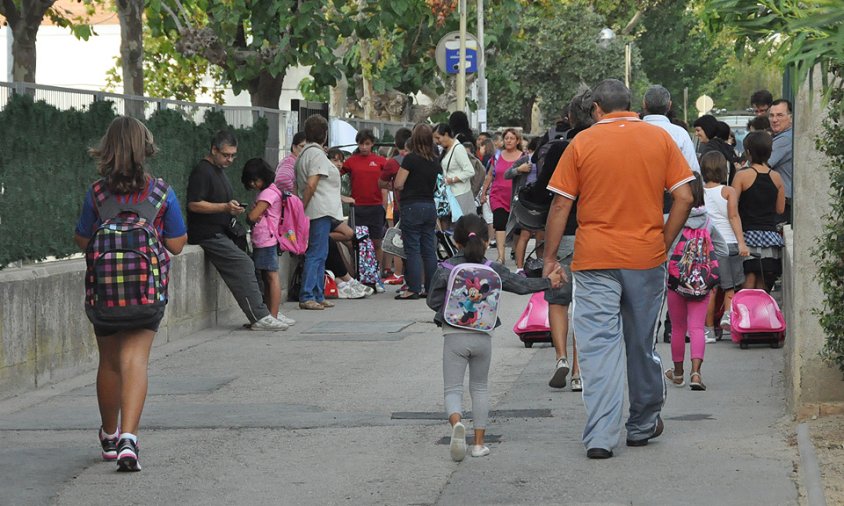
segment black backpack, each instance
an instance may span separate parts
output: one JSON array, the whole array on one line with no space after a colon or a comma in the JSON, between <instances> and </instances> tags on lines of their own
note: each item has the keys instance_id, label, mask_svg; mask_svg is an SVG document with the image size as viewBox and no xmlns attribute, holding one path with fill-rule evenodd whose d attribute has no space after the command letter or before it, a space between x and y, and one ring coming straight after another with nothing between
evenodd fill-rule
<instances>
[{"instance_id":1,"label":"black backpack","mask_svg":"<svg viewBox=\"0 0 844 506\"><path fill-rule=\"evenodd\" d=\"M548 131L549 140L539 147L536 153L536 166L540 171L544 169L544 162L548 152L553 143L558 142L566 141L566 132L558 132L553 128ZM552 138L552 134L557 136Z\"/></svg>"}]
</instances>

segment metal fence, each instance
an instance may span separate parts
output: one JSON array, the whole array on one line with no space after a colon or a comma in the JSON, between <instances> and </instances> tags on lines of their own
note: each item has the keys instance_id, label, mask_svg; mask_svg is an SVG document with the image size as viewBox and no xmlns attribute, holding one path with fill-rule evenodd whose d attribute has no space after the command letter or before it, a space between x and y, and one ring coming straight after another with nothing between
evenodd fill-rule
<instances>
[{"instance_id":1,"label":"metal fence","mask_svg":"<svg viewBox=\"0 0 844 506\"><path fill-rule=\"evenodd\" d=\"M113 93L17 82L13 83L0 82L0 110L4 109L10 97L14 94L28 94L38 101L42 101L60 110L67 110L71 109L84 110L93 103L106 100L114 103L116 113L121 115L130 114L134 116L147 118L157 110L174 110L179 112L187 119L197 123L201 123L207 110L222 111L228 124L240 128L252 127L259 118L266 118L269 128L265 151L265 160L273 166L289 152L293 134L298 130L295 113L267 108L243 106L228 106L206 103L196 103L167 99L132 96ZM377 138L382 138L387 134L391 139L399 128L413 126L407 123L349 118L339 118L358 130L365 128L371 129Z\"/></svg>"}]
</instances>

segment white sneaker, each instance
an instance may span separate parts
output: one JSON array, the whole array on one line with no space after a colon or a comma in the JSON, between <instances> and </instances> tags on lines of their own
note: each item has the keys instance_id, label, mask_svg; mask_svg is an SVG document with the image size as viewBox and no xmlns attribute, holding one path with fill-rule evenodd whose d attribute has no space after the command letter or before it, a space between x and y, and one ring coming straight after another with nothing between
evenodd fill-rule
<instances>
[{"instance_id":1,"label":"white sneaker","mask_svg":"<svg viewBox=\"0 0 844 506\"><path fill-rule=\"evenodd\" d=\"M483 445L472 445L471 450L471 457L481 457L489 455L490 452L489 448Z\"/></svg>"},{"instance_id":2,"label":"white sneaker","mask_svg":"<svg viewBox=\"0 0 844 506\"><path fill-rule=\"evenodd\" d=\"M378 293L383 293L385 292L385 288L382 282L379 280L375 285L375 292Z\"/></svg>"},{"instance_id":3,"label":"white sneaker","mask_svg":"<svg viewBox=\"0 0 844 506\"><path fill-rule=\"evenodd\" d=\"M338 285L338 298L345 299L357 299L365 297L365 292L364 292L350 282L345 282Z\"/></svg>"},{"instance_id":4,"label":"white sneaker","mask_svg":"<svg viewBox=\"0 0 844 506\"><path fill-rule=\"evenodd\" d=\"M276 318L283 323L289 326L293 326L296 324L296 320L286 316L279 312L277 317Z\"/></svg>"},{"instance_id":5,"label":"white sneaker","mask_svg":"<svg viewBox=\"0 0 844 506\"><path fill-rule=\"evenodd\" d=\"M255 322L251 325L250 329L256 331L282 331L287 330L289 326L285 323L275 318L271 315L268 315Z\"/></svg>"},{"instance_id":6,"label":"white sneaker","mask_svg":"<svg viewBox=\"0 0 844 506\"><path fill-rule=\"evenodd\" d=\"M705 343L707 344L711 344L717 342L717 340L714 334L714 329L712 328L706 327L705 330Z\"/></svg>"},{"instance_id":7,"label":"white sneaker","mask_svg":"<svg viewBox=\"0 0 844 506\"><path fill-rule=\"evenodd\" d=\"M453 460L458 462L463 460L467 451L467 447L465 438L466 434L465 427L461 422L457 422L453 427L450 443L450 453Z\"/></svg>"},{"instance_id":8,"label":"white sneaker","mask_svg":"<svg viewBox=\"0 0 844 506\"><path fill-rule=\"evenodd\" d=\"M725 311L720 322L720 326L723 331L729 332L731 328L731 320L730 313L729 311Z\"/></svg>"},{"instance_id":9,"label":"white sneaker","mask_svg":"<svg viewBox=\"0 0 844 506\"><path fill-rule=\"evenodd\" d=\"M353 278L348 282L350 283L364 293L367 297L375 293L374 289L368 286L364 285L357 280Z\"/></svg>"},{"instance_id":10,"label":"white sneaker","mask_svg":"<svg viewBox=\"0 0 844 506\"><path fill-rule=\"evenodd\" d=\"M562 389L566 386L566 378L570 370L570 368L566 357L561 357L557 361L554 373L549 383L549 387Z\"/></svg>"}]
</instances>

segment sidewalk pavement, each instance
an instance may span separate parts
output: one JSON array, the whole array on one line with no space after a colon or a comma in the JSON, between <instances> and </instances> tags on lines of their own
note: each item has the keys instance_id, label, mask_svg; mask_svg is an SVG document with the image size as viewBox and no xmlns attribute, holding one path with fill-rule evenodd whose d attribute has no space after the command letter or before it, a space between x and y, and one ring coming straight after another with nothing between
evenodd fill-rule
<instances>
[{"instance_id":1,"label":"sidewalk pavement","mask_svg":"<svg viewBox=\"0 0 844 506\"><path fill-rule=\"evenodd\" d=\"M99 425L93 372L0 403L0 505L199 504L367 505L372 504L609 504L782 505L798 503L797 468L799 461L792 422L784 415L783 351L761 347L743 351L727 340L708 346L703 371L708 392L669 387L663 436L640 448L616 447L614 458L603 461L587 460L580 438L585 418L581 396L569 390L552 390L547 384L554 365L554 349L540 344L526 350L510 329L529 297L505 294L501 311L503 326L494 333L490 385L493 414L488 433L490 456L451 462L446 442L450 432L442 410L441 336L424 301L395 301L389 291L364 300L340 300L334 309L305 312L286 302L282 311L300 322L285 333L243 331L237 322L154 347L150 367L150 388L140 432L142 473L116 474L114 464L100 461L96 432ZM658 344L664 363L670 363L669 344ZM467 384L464 406L470 410Z\"/></svg>"}]
</instances>

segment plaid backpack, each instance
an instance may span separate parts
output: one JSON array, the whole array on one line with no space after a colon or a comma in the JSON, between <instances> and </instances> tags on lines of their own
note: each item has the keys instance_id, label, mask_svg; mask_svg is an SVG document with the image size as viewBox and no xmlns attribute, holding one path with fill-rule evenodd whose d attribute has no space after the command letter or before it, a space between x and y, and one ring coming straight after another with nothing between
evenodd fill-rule
<instances>
[{"instance_id":1,"label":"plaid backpack","mask_svg":"<svg viewBox=\"0 0 844 506\"><path fill-rule=\"evenodd\" d=\"M107 189L102 179L93 184L92 191L96 210L102 222L89 241L86 251L86 309L90 319L108 322L123 320L140 320L151 317L161 312L167 301L168 274L170 259L154 225L154 221L166 199L169 187L162 179L156 179L144 201L122 203Z\"/></svg>"}]
</instances>

